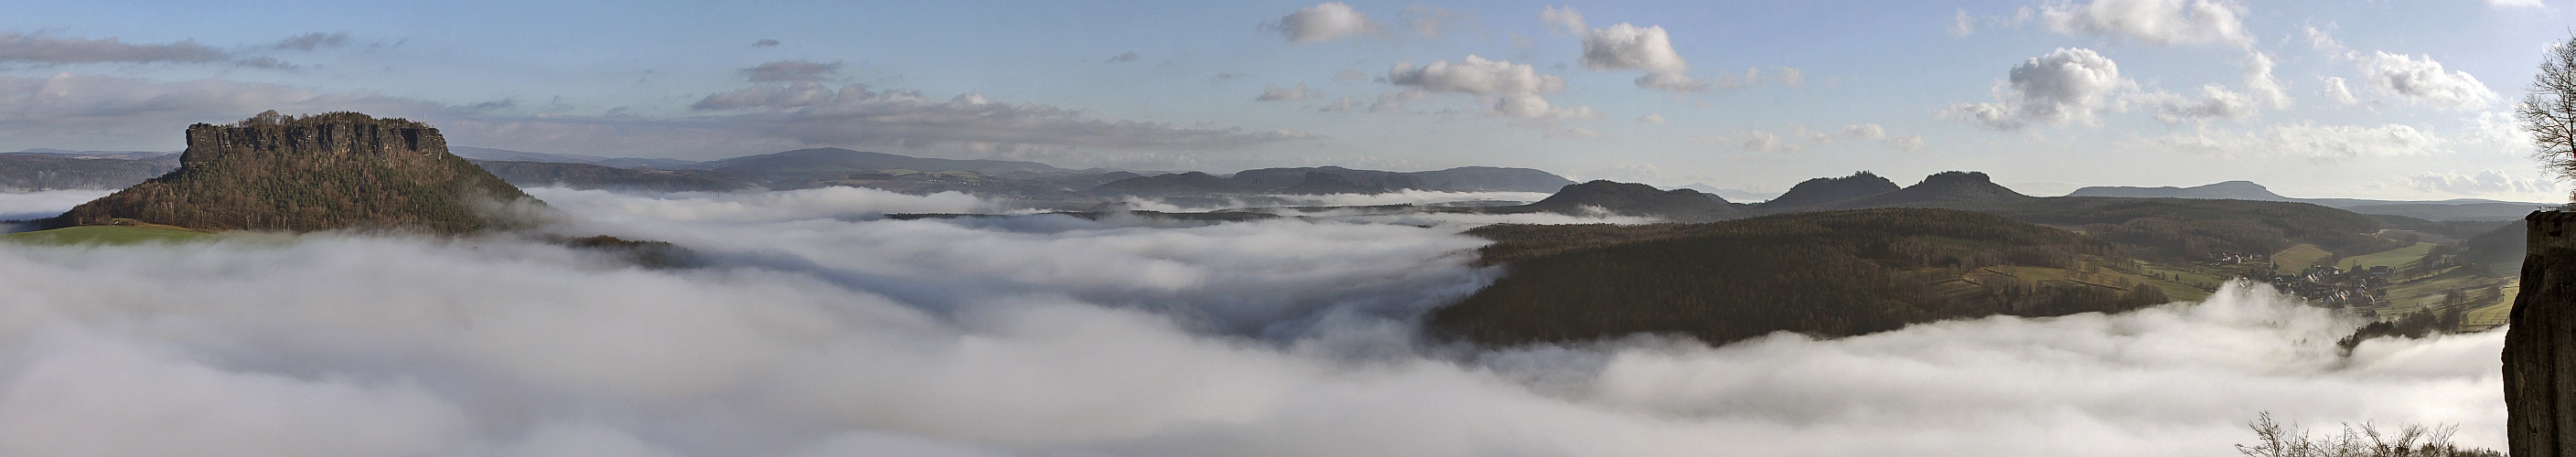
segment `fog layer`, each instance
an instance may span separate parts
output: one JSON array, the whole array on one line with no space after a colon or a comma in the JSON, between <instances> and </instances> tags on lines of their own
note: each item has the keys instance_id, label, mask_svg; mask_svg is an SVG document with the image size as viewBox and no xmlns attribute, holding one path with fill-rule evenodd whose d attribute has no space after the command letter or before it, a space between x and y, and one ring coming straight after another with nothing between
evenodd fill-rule
<instances>
[{"instance_id":1,"label":"fog layer","mask_svg":"<svg viewBox=\"0 0 2576 457\"><path fill-rule=\"evenodd\" d=\"M1458 234L1461 227L1294 220L1209 224L1031 215L957 220L880 220L881 213L992 211L994 203L957 193L919 197L858 189L644 196L538 188L565 215L554 231L670 241L699 253L699 268L647 269L604 254L507 237L453 240L336 234L122 247L0 247L0 455L633 455L656 456L1008 455L2224 455L2252 437L2241 425L2261 410L2310 425L2349 421L2460 423L2467 445L2501 445L2500 331L2418 340L2371 340L2343 358L2331 346L2356 323L2252 288L2229 287L2207 303L2182 303L2117 315L1952 321L1833 341L1782 334L1718 348L1652 337L1574 346L1480 350L1423 342L1414 333L1420 312L1460 299L1504 272L1470 267L1481 240Z\"/></svg>"}]
</instances>

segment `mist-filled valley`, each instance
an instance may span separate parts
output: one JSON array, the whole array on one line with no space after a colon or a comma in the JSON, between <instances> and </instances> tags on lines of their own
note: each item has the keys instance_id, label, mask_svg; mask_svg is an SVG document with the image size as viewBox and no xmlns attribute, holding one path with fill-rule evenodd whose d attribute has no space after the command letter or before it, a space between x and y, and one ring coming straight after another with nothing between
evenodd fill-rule
<instances>
[{"instance_id":1,"label":"mist-filled valley","mask_svg":"<svg viewBox=\"0 0 2576 457\"><path fill-rule=\"evenodd\" d=\"M1687 338L1639 336L1580 343L1485 347L1434 338L1421 328L1425 313L1460 301L1509 272L1478 263L1472 227L1493 223L1643 223L1643 217L1460 213L1342 214L1229 222L1042 214L965 194L906 195L857 187L766 192L644 193L528 188L553 210L533 231L453 237L358 231L281 234L236 233L185 243L85 244L0 243L0 455L24 455L1711 455L2216 455L2253 439L2245 424L2261 413L2322 429L2343 422L2458 424L2462 446L2504 445L2498 353L2504 331L2365 340L2345 354L2335 343L2369 320L2311 305L2258 284L2228 283L2207 298L2118 313L1946 320L1834 340L1783 333L1712 347ZM545 234L672 242L685 258L664 265L548 241ZM100 192L0 193L0 214L59 212ZM1495 196L1418 192L1336 204L1432 203ZM989 214L955 218L887 218L887 214Z\"/></svg>"}]
</instances>

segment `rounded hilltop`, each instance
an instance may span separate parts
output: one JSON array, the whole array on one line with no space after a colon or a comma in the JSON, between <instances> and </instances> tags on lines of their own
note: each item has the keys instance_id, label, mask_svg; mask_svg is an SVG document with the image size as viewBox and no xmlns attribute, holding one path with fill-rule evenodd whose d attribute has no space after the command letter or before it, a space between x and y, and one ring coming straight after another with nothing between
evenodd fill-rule
<instances>
[{"instance_id":1,"label":"rounded hilltop","mask_svg":"<svg viewBox=\"0 0 2576 457\"><path fill-rule=\"evenodd\" d=\"M350 228L423 230L451 234L510 227L520 223L495 216L497 203L533 199L514 186L450 152L437 128L403 118L378 118L355 112L332 112L291 117L270 111L230 124L192 124L185 133L187 144L179 167L169 173L76 207L46 224L57 227L122 223L143 223L206 230L265 230L310 231Z\"/></svg>"}]
</instances>

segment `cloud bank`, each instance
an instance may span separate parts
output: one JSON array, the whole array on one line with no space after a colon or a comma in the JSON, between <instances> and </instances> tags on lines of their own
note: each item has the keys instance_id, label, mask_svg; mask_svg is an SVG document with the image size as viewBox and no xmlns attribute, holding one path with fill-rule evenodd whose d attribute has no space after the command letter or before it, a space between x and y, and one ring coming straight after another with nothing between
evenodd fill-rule
<instances>
[{"instance_id":1,"label":"cloud bank","mask_svg":"<svg viewBox=\"0 0 2576 457\"><path fill-rule=\"evenodd\" d=\"M2290 305L2264 288L2228 288L2205 304L2177 304L2124 314L1952 321L1836 341L1782 334L1718 348L1656 338L1485 351L1422 343L1412 335L1415 315L1463 296L1494 276L1464 253L1487 242L1441 227L1290 221L1164 227L1048 216L897 222L867 215L927 209L977 210L978 199L865 192L640 196L538 189L570 216L565 231L673 241L706 257L703 268L644 270L605 255L504 238L437 240L338 235L117 248L0 246L0 287L12 291L0 316L0 453L19 455L729 455L1676 455L1722 450L1749 455L2170 455L2223 453L2252 437L2240 424L2261 410L2310 425L2362 420L2461 423L2466 445L2500 445L2499 331L2419 340L2371 340L2344 359L2331 345L2356 323L2321 309Z\"/></svg>"}]
</instances>

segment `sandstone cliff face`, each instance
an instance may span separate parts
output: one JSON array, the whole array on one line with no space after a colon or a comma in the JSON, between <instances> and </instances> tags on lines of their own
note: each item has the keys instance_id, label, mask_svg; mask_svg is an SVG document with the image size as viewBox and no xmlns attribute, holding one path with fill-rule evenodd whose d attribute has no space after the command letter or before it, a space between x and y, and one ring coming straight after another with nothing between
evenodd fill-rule
<instances>
[{"instance_id":1,"label":"sandstone cliff face","mask_svg":"<svg viewBox=\"0 0 2576 457\"><path fill-rule=\"evenodd\" d=\"M356 113L330 113L300 117L277 116L272 112L230 125L195 124L189 128L180 167L170 173L78 207L57 218L53 225L93 225L123 219L211 230L257 229L307 231L358 227L422 229L443 233L462 233L511 225L488 217L477 208L485 202L530 198L517 188L449 152L437 129L404 119L379 119Z\"/></svg>"},{"instance_id":2,"label":"sandstone cliff face","mask_svg":"<svg viewBox=\"0 0 2576 457\"><path fill-rule=\"evenodd\" d=\"M2502 359L2508 417L2509 453L2515 456L2576 456L2576 212L2538 211L2528 215L2527 253L2522 268L2521 291L2515 300Z\"/></svg>"}]
</instances>

